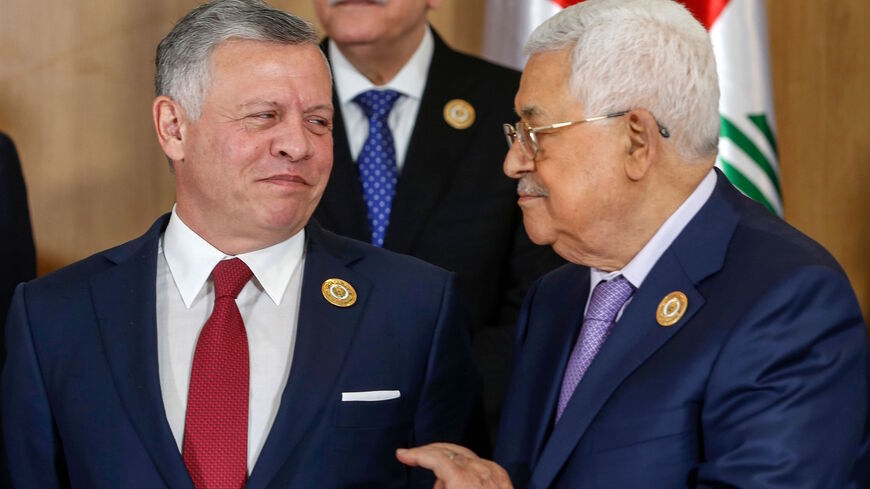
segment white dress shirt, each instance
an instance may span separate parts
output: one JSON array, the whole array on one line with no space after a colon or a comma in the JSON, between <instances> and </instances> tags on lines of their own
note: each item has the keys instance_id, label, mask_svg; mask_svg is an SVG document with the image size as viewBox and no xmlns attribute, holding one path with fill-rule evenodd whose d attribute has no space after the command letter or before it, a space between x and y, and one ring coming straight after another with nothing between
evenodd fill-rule
<instances>
[{"instance_id":1,"label":"white dress shirt","mask_svg":"<svg viewBox=\"0 0 870 489\"><path fill-rule=\"evenodd\" d=\"M289 374L295 343L304 261L305 230L287 240L267 248L237 256L253 271L253 277L243 288L236 300L245 324L249 346L250 372L247 467L250 474L274 421ZM180 452L182 448L189 382L197 339L214 306L214 286L210 275L217 262L230 257L215 248L189 228L179 217L174 209L159 245L156 284L156 303L159 379L166 416Z\"/></svg>"},{"instance_id":2,"label":"white dress shirt","mask_svg":"<svg viewBox=\"0 0 870 489\"><path fill-rule=\"evenodd\" d=\"M434 50L434 38L428 26L422 41L413 55L392 80L382 86L376 86L367 78L354 68L332 40L329 41L329 55L333 72L334 86L339 102L352 158L355 162L368 136L369 128L368 119L362 110L353 100L357 95L372 89L393 89L401 94L395 103L387 121L394 139L398 169L402 169L419 108Z\"/></svg>"},{"instance_id":3,"label":"white dress shirt","mask_svg":"<svg viewBox=\"0 0 870 489\"><path fill-rule=\"evenodd\" d=\"M589 300L594 289L600 281L612 279L621 274L638 290L648 274L659 259L710 197L716 185L717 177L715 170L711 169L702 181L683 203L662 225L654 235L640 251L621 270L606 272L592 268L590 275L590 290L586 305L588 309ZM632 301L630 297L617 314L616 321L620 318L627 305Z\"/></svg>"}]
</instances>

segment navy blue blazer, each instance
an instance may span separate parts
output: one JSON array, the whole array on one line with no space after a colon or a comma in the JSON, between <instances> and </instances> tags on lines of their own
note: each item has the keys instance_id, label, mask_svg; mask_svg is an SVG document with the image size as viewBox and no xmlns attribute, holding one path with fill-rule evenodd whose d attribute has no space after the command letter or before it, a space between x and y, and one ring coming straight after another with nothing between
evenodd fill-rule
<instances>
[{"instance_id":1,"label":"navy blue blazer","mask_svg":"<svg viewBox=\"0 0 870 489\"><path fill-rule=\"evenodd\" d=\"M821 488L865 487L868 434L868 340L864 320L845 273L822 247L737 192L720 172L714 194L652 268L586 373L558 423L553 427L555 408L565 366L579 331L589 287L589 269L569 264L539 280L526 298L518 327L516 359L496 449L496 460L506 468L517 488L613 488L652 489L688 487ZM659 303L671 291L681 291L688 297L688 308L681 320L669 328L658 325L655 314Z\"/></svg>"},{"instance_id":2,"label":"navy blue blazer","mask_svg":"<svg viewBox=\"0 0 870 489\"><path fill-rule=\"evenodd\" d=\"M463 440L475 398L476 378L472 373L466 322L457 316L451 274L420 261L337 236L309 222L301 301L293 364L276 418L246 488L377 488L432 487L431 475L402 466L394 457L394 449L442 440ZM15 489L81 488L86 489L194 489L165 417L159 384L155 310L155 289L158 240L168 220L165 215L142 237L17 288L7 325L9 353L2 377L2 411L6 450ZM320 294L322 281L336 276L354 285L360 299L349 308L334 307ZM342 391L401 390L400 399L377 402L341 402Z\"/></svg>"}]
</instances>

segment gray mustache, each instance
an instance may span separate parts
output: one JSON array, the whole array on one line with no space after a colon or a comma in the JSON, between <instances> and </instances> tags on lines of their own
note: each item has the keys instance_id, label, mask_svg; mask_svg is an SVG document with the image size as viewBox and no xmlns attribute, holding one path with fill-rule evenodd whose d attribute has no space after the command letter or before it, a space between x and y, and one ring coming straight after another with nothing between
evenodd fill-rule
<instances>
[{"instance_id":1,"label":"gray mustache","mask_svg":"<svg viewBox=\"0 0 870 489\"><path fill-rule=\"evenodd\" d=\"M535 183L527 176L520 177L517 187L517 193L522 195L543 196L545 197L548 196L548 192L546 188Z\"/></svg>"}]
</instances>

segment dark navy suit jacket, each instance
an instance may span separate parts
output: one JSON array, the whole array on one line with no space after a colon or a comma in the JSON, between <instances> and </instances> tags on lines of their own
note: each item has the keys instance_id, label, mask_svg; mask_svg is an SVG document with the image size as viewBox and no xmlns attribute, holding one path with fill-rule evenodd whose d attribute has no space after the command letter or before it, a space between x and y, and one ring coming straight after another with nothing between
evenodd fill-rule
<instances>
[{"instance_id":1,"label":"dark navy suit jacket","mask_svg":"<svg viewBox=\"0 0 870 489\"><path fill-rule=\"evenodd\" d=\"M542 278L527 295L518 328L516 359L496 450L496 460L507 468L517 488L643 488L716 487L765 488L825 488L866 487L868 427L868 342L865 324L846 275L824 249L736 191L719 172L717 187L709 200L652 268L589 368L558 423L553 418L564 369L581 324L589 286L589 269L570 264ZM665 328L656 323L657 304L671 291L682 291L688 298L688 310L678 323Z\"/></svg>"},{"instance_id":2,"label":"dark navy suit jacket","mask_svg":"<svg viewBox=\"0 0 870 489\"><path fill-rule=\"evenodd\" d=\"M11 139L0 132L0 258L0 310L0 324L4 321L16 285L20 282L32 279L36 274L35 253L27 200L26 189L17 152Z\"/></svg>"},{"instance_id":3,"label":"dark navy suit jacket","mask_svg":"<svg viewBox=\"0 0 870 489\"><path fill-rule=\"evenodd\" d=\"M456 315L452 279L448 273L419 261L331 234L309 223L300 312L292 368L274 424L248 481L247 489L280 488L354 488L432 487L428 474L409 470L395 459L394 449L442 440L463 441L477 386L472 370L465 322ZM165 417L159 384L155 310L155 288L158 239L168 220L165 215L142 237L17 288L7 325L9 354L2 376L2 401L6 451L16 489L80 488L85 489L194 489ZM354 286L360 299L349 308L334 307L321 295L321 283L335 276ZM400 399L377 402L341 402L342 391L400 390Z\"/></svg>"}]
</instances>

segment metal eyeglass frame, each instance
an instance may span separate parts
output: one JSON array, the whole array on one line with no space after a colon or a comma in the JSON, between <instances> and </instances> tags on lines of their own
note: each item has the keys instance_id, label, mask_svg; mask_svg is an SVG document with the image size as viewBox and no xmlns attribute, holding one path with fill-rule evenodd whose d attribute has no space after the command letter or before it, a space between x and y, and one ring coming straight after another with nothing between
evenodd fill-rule
<instances>
[{"instance_id":1,"label":"metal eyeglass frame","mask_svg":"<svg viewBox=\"0 0 870 489\"><path fill-rule=\"evenodd\" d=\"M536 133L564 128L573 125L613 118L622 116L628 114L631 110L625 110L609 114L592 117L583 120L562 122L538 127L530 127L525 122L520 121L515 124L506 123L502 125L509 148L515 141L519 140L521 149L527 158L534 159L539 151L539 144L537 140ZM667 138L671 136L669 130L665 127L656 119L659 132L663 138ZM528 134L528 143L522 135Z\"/></svg>"}]
</instances>

